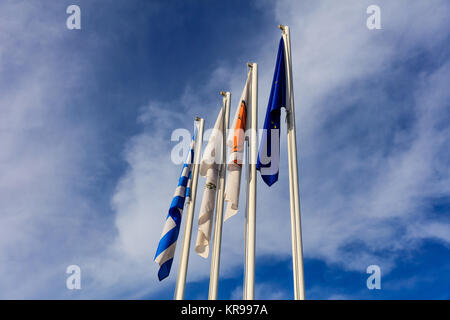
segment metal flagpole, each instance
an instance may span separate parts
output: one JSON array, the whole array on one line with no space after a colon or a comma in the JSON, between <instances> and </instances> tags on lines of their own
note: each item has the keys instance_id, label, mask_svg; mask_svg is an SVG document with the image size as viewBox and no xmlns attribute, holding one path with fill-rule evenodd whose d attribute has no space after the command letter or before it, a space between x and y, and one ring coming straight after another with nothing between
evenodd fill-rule
<instances>
[{"instance_id":1,"label":"metal flagpole","mask_svg":"<svg viewBox=\"0 0 450 320\"><path fill-rule=\"evenodd\" d=\"M245 243L245 253L244 260L246 264L247 259L247 240L248 218L248 201L249 179L250 175L249 170L250 169L249 162L249 150L248 137L246 137L245 142L245 146L246 162L245 166L246 176L246 197L245 218L245 227L244 225L245 231L244 235ZM247 277L246 272L247 271L245 268L244 273L244 277L243 296L243 300L246 300L246 281Z\"/></svg>"},{"instance_id":2,"label":"metal flagpole","mask_svg":"<svg viewBox=\"0 0 450 320\"><path fill-rule=\"evenodd\" d=\"M250 168L248 186L248 194L247 229L246 234L247 236L246 247L245 281L244 285L245 291L244 298L247 300L254 300L254 294L255 262L256 228L256 169L258 148L257 133L257 111L258 107L257 103L258 87L258 67L257 63L248 63L252 70L250 122L250 146L249 150L250 162Z\"/></svg>"},{"instance_id":3,"label":"metal flagpole","mask_svg":"<svg viewBox=\"0 0 450 320\"><path fill-rule=\"evenodd\" d=\"M174 297L175 300L184 300L184 295L186 280L187 269L189 256L192 229L196 198L200 158L201 149L203 141L204 119L202 118L196 117L195 121L199 122L199 127L196 139L194 151L194 160L192 174L191 199L188 209L187 214L185 227L182 248L178 273Z\"/></svg>"},{"instance_id":4,"label":"metal flagpole","mask_svg":"<svg viewBox=\"0 0 450 320\"><path fill-rule=\"evenodd\" d=\"M229 120L229 112L231 96L231 93L222 91L220 94L223 96L223 104L222 108L224 108L223 119L222 162L219 172L219 180L217 194L216 216L215 221L213 243L211 261L209 292L208 300L217 300L220 258L221 242L222 237L223 215L224 194L226 173L226 153L227 149L226 142L226 136Z\"/></svg>"},{"instance_id":5,"label":"metal flagpole","mask_svg":"<svg viewBox=\"0 0 450 320\"><path fill-rule=\"evenodd\" d=\"M290 31L288 26L278 25L283 32L283 37L285 48L285 60L287 64L287 86L289 102L288 108L286 108L287 136L288 148L289 170L290 193L291 215L292 240L293 244L292 253L293 251L294 283L295 300L305 300L304 272L303 267L303 254L302 245L301 222L300 201L299 194L298 171L296 134L295 121L295 114L293 88L292 73L291 45L290 40Z\"/></svg>"}]
</instances>

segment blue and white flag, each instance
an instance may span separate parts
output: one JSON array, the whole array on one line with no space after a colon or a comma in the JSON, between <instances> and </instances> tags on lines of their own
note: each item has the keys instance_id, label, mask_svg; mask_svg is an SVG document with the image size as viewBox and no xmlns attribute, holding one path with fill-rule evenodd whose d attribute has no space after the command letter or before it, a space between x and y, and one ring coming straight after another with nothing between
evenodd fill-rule
<instances>
[{"instance_id":1,"label":"blue and white flag","mask_svg":"<svg viewBox=\"0 0 450 320\"><path fill-rule=\"evenodd\" d=\"M286 81L286 73L285 50L283 37L280 39L279 47L272 86L264 124L264 128L257 160L257 170L259 170L262 178L267 185L270 186L278 180L279 166L280 140L279 136L281 107L286 107L286 92L287 88Z\"/></svg>"},{"instance_id":2,"label":"blue and white flag","mask_svg":"<svg viewBox=\"0 0 450 320\"><path fill-rule=\"evenodd\" d=\"M155 262L159 264L160 268L158 273L158 277L160 281L167 277L169 275L173 261L176 245L176 243L180 229L183 210L185 202L190 203L190 192L192 164L194 160L194 153L197 130L197 124L196 122L193 138L190 146L190 150L184 163L176 190L174 195L160 240L155 257Z\"/></svg>"}]
</instances>

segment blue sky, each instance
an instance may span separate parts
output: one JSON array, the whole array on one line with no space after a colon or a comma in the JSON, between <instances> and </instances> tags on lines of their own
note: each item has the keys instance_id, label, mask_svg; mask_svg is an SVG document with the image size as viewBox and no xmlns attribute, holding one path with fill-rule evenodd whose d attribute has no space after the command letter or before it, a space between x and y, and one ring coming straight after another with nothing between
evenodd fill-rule
<instances>
[{"instance_id":1,"label":"blue sky","mask_svg":"<svg viewBox=\"0 0 450 320\"><path fill-rule=\"evenodd\" d=\"M280 33L276 26L281 23L291 26L292 50L305 265L306 297L312 299L449 299L450 290L450 119L448 81L450 74L448 16L448 1L285 1L161 1L3 1L0 5L0 204L0 298L115 299L172 299L180 246L169 279L157 281L157 265L152 261L181 167L170 162L171 132L179 127L191 130L196 114L205 118L206 129L213 126L221 100L218 91L231 90L233 114L246 77L246 61L259 63L259 126L263 124ZM286 143L281 139L280 180L270 189L258 181L256 292L257 299L289 299L293 298ZM224 223L219 299L238 299L242 298L243 250L243 212ZM191 253L186 298L207 299L210 260ZM82 269L82 290L66 290L66 268L75 263ZM72 3L81 6L81 30L66 29L66 7ZM381 266L381 290L366 289L366 267L373 264ZM382 30L368 30L366 8L371 4L380 5ZM205 180L199 179L200 192Z\"/></svg>"}]
</instances>

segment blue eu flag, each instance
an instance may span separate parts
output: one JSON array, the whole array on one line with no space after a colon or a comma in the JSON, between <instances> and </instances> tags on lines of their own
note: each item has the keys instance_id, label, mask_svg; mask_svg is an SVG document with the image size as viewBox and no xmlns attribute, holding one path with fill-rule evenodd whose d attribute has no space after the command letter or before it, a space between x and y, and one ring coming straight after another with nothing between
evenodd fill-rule
<instances>
[{"instance_id":1,"label":"blue eu flag","mask_svg":"<svg viewBox=\"0 0 450 320\"><path fill-rule=\"evenodd\" d=\"M263 132L257 162L257 170L259 170L262 178L269 187L278 180L279 164L279 153L280 149L279 145L280 115L282 107L286 107L286 74L285 53L283 37L281 38L279 46L275 69L271 91L265 119Z\"/></svg>"}]
</instances>

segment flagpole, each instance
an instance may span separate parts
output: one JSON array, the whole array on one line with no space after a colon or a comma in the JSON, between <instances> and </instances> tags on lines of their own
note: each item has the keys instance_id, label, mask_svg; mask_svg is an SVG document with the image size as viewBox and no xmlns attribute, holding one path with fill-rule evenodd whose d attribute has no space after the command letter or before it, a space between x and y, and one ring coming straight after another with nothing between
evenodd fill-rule
<instances>
[{"instance_id":1,"label":"flagpole","mask_svg":"<svg viewBox=\"0 0 450 320\"><path fill-rule=\"evenodd\" d=\"M192 174L191 199L188 209L186 219L182 248L178 273L174 297L175 300L184 300L184 295L188 263L192 230L197 190L199 166L201 149L203 141L204 119L196 116L195 121L199 122L199 127L196 139L194 151L194 160Z\"/></svg>"},{"instance_id":2,"label":"flagpole","mask_svg":"<svg viewBox=\"0 0 450 320\"><path fill-rule=\"evenodd\" d=\"M257 103L258 87L258 67L257 63L249 63L248 65L252 70L251 95L250 140L250 168L248 186L248 196L247 227L246 236L247 234L246 249L245 280L244 286L245 290L244 299L249 300L254 300L255 260L256 230L256 169L258 148L257 133L257 111L258 107Z\"/></svg>"},{"instance_id":3,"label":"flagpole","mask_svg":"<svg viewBox=\"0 0 450 320\"><path fill-rule=\"evenodd\" d=\"M213 243L212 249L211 264L209 289L208 300L216 300L218 293L218 284L220 260L220 255L222 235L223 217L224 191L225 187L226 167L226 155L227 151L226 140L226 136L229 120L229 112L231 96L231 93L222 91L220 94L223 96L223 106L224 110L223 114L222 155L222 163L219 172L219 180L217 194L217 201Z\"/></svg>"},{"instance_id":4,"label":"flagpole","mask_svg":"<svg viewBox=\"0 0 450 320\"><path fill-rule=\"evenodd\" d=\"M288 148L289 172L290 192L292 241L293 245L292 249L293 259L294 287L294 296L296 300L305 300L305 294L302 240L300 202L298 176L297 146L296 139L295 114L293 89L292 72L291 46L290 39L290 30L288 26L279 25L279 28L283 31L283 35L285 47L285 60L287 64L287 86L289 101L289 108L286 108L287 136Z\"/></svg>"},{"instance_id":5,"label":"flagpole","mask_svg":"<svg viewBox=\"0 0 450 320\"><path fill-rule=\"evenodd\" d=\"M249 176L250 178L249 169L250 169L249 162L249 148L248 137L246 137L245 142L245 146L246 162L245 166L246 176L246 197L245 218L245 229L244 234L245 244L244 242L245 247L244 264L246 263L247 259L247 241L248 219L248 204ZM244 273L244 277L243 296L243 300L246 300L246 281L247 277L246 273L246 269L245 267Z\"/></svg>"}]
</instances>

